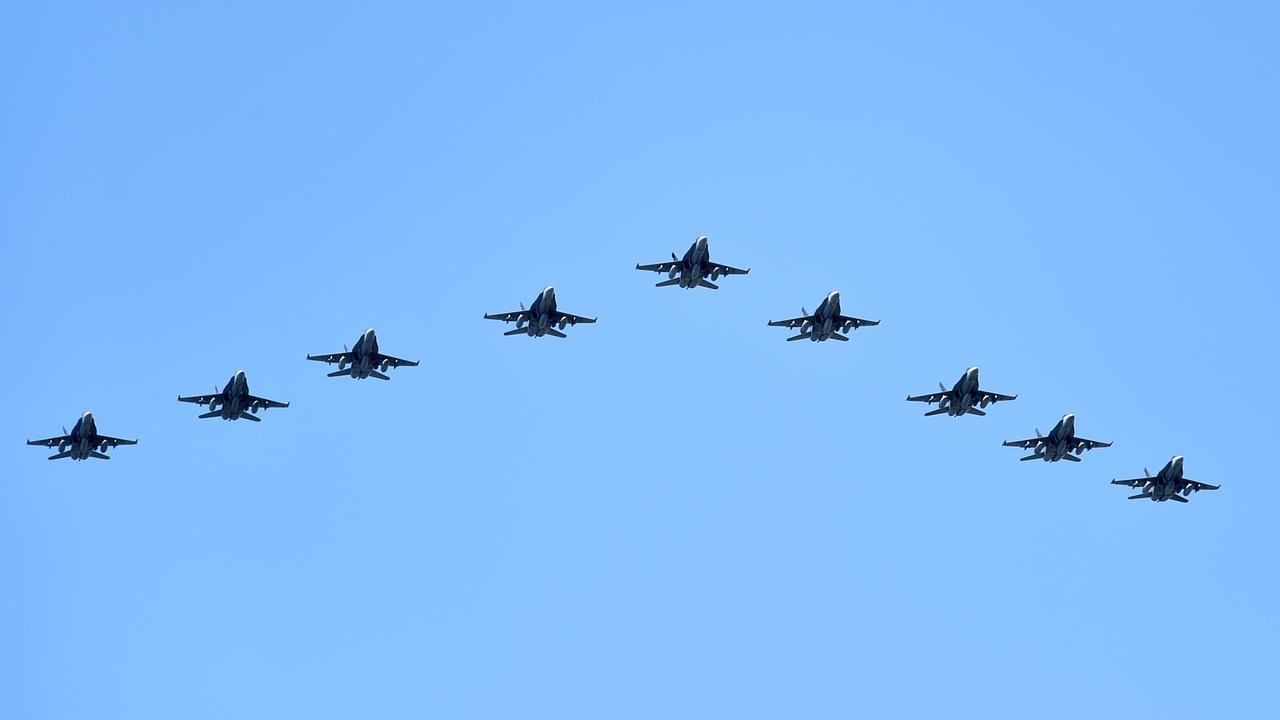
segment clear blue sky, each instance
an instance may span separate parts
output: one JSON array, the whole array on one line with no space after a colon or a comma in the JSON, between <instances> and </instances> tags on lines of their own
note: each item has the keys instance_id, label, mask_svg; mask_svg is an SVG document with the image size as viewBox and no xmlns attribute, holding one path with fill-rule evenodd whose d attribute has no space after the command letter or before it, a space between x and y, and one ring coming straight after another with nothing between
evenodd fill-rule
<instances>
[{"instance_id":1,"label":"clear blue sky","mask_svg":"<svg viewBox=\"0 0 1280 720\"><path fill-rule=\"evenodd\" d=\"M3 329L9 351L0 418L0 718L71 718L1278 717L1274 383L1277 377L1278 12L1272 3L893 3L752 9L739 3L571 5L176 2L75 4L26 2L0 8L0 236L4 244ZM632 266L679 252L706 233L717 259L753 269L715 292L660 289ZM565 310L601 318L562 341L507 337L481 314L511 309L553 283ZM304 355L338 349L372 325L386 351L424 361L387 382L332 380ZM884 321L845 344L788 343L765 322L812 307L837 288L848 312ZM199 420L173 397L218 387L242 368L258 393L293 404L257 424ZM902 398L953 381L974 364L989 387L1021 397L981 418L925 418ZM23 439L53 434L91 409L105 433L142 439L106 463L50 463ZM999 442L1044 428L1073 411L1083 436L1116 442L1077 465L1026 463ZM1189 477L1224 486L1185 505L1130 503L1107 481L1157 467L1183 453Z\"/></svg>"}]
</instances>

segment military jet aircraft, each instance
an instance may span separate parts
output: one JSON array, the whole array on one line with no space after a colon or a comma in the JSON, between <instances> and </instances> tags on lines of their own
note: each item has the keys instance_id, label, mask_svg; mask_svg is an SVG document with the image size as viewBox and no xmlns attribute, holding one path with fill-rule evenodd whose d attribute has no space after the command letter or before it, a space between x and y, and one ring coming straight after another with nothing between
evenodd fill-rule
<instances>
[{"instance_id":1,"label":"military jet aircraft","mask_svg":"<svg viewBox=\"0 0 1280 720\"><path fill-rule=\"evenodd\" d=\"M990 404L1002 401L1012 401L1017 397L979 389L979 369L971 366L955 384L951 390L947 390L944 384L939 382L940 392L915 396L908 396L906 401L923 402L927 404L938 403L939 408L925 413L925 417L945 413L953 417L968 414L983 416L987 413L975 406L985 408Z\"/></svg>"},{"instance_id":2,"label":"military jet aircraft","mask_svg":"<svg viewBox=\"0 0 1280 720\"><path fill-rule=\"evenodd\" d=\"M1144 467L1145 478L1112 480L1112 484L1129 486L1142 489L1141 493L1130 496L1130 500L1144 499L1148 498L1156 503L1172 500L1184 503L1188 502L1187 498L1193 491L1210 490L1217 490L1220 486L1201 483L1184 477L1183 470L1184 456L1174 456L1153 478Z\"/></svg>"},{"instance_id":3,"label":"military jet aircraft","mask_svg":"<svg viewBox=\"0 0 1280 720\"><path fill-rule=\"evenodd\" d=\"M847 341L849 332L865 326L877 326L881 321L873 321L847 316L840 314L840 293L834 290L821 303L811 316L802 306L802 317L778 321L770 321L767 325L777 327L800 328L800 333L786 339L788 341L808 339L815 342L831 339Z\"/></svg>"},{"instance_id":4,"label":"military jet aircraft","mask_svg":"<svg viewBox=\"0 0 1280 720\"><path fill-rule=\"evenodd\" d=\"M541 337L548 334L560 338L568 337L562 332L566 327L582 323L595 323L598 318L588 318L558 311L554 287L548 286L540 293L526 311L522 302L520 311L484 315L485 319L498 320L516 323L516 329L503 333L508 336L523 334L533 337Z\"/></svg>"},{"instance_id":5,"label":"military jet aircraft","mask_svg":"<svg viewBox=\"0 0 1280 720\"><path fill-rule=\"evenodd\" d=\"M1037 438L1015 441L1007 441L1002 444L1008 447L1015 447L1034 450L1032 454L1019 459L1022 461L1040 459L1050 463L1063 459L1075 462L1080 462L1079 455L1088 450L1111 447L1112 443L1107 443L1081 438L1075 435L1075 414L1068 413L1062 417L1047 436L1043 436L1037 428ZM1075 455L1070 454L1074 451Z\"/></svg>"},{"instance_id":6,"label":"military jet aircraft","mask_svg":"<svg viewBox=\"0 0 1280 720\"><path fill-rule=\"evenodd\" d=\"M715 283L721 276L749 274L750 269L743 270L711 261L709 253L709 242L707 236L699 236L680 260L673 251L671 261L645 265L636 264L636 270L659 272L668 274L668 280L656 283L656 287L678 285L682 288L689 289L700 286L711 289L719 289Z\"/></svg>"},{"instance_id":7,"label":"military jet aircraft","mask_svg":"<svg viewBox=\"0 0 1280 720\"><path fill-rule=\"evenodd\" d=\"M420 364L416 361L409 361L380 353L375 330L371 328L363 333L349 351L344 344L344 351L340 353L307 356L308 360L319 361L331 364L336 362L340 367L337 371L329 373L328 377L347 375L354 379L364 379L370 377L386 380L390 379L385 373L390 368L397 368L402 366L415 367Z\"/></svg>"},{"instance_id":8,"label":"military jet aircraft","mask_svg":"<svg viewBox=\"0 0 1280 720\"><path fill-rule=\"evenodd\" d=\"M178 401L210 406L210 411L197 416L202 419L217 417L227 420L245 419L260 422L256 414L259 409L278 408L288 408L289 404L258 397L250 394L246 374L242 369L236 372L221 391L206 395L178 397Z\"/></svg>"},{"instance_id":9,"label":"military jet aircraft","mask_svg":"<svg viewBox=\"0 0 1280 720\"><path fill-rule=\"evenodd\" d=\"M63 427L63 435L39 440L27 440L28 445L58 448L58 453L48 457L49 460L68 458L79 460L94 458L107 460L111 458L105 454L108 449L123 445L136 445L138 440L128 440L102 435L97 432L96 423L91 412L85 412L76 422L69 434Z\"/></svg>"}]
</instances>

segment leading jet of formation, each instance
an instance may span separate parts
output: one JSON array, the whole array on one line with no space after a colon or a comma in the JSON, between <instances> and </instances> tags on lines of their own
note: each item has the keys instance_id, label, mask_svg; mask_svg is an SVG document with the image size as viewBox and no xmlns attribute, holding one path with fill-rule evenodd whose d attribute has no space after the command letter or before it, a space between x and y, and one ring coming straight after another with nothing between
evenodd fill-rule
<instances>
[{"instance_id":1,"label":"leading jet of formation","mask_svg":"<svg viewBox=\"0 0 1280 720\"><path fill-rule=\"evenodd\" d=\"M636 270L665 273L669 276L667 280L656 283L656 288L677 285L685 289L700 287L719 289L715 283L721 276L749 274L750 269L743 270L711 261L709 251L709 242L707 236L699 236L680 260L672 251L671 261L646 265L636 264Z\"/></svg>"},{"instance_id":2,"label":"leading jet of formation","mask_svg":"<svg viewBox=\"0 0 1280 720\"><path fill-rule=\"evenodd\" d=\"M1134 488L1141 488L1141 492L1128 498L1129 500L1149 499L1155 502L1163 502L1170 500L1187 503L1187 497L1193 492L1204 490L1217 490L1220 486L1201 483L1184 477L1183 470L1184 456L1174 456L1153 478L1144 467L1145 478L1113 480L1111 484L1128 486Z\"/></svg>"},{"instance_id":3,"label":"leading jet of formation","mask_svg":"<svg viewBox=\"0 0 1280 720\"><path fill-rule=\"evenodd\" d=\"M833 339L847 342L847 333L862 327L877 326L880 322L842 315L840 304L840 292L832 291L821 303L811 316L802 306L802 316L786 320L770 321L767 325L777 327L800 328L799 334L787 338L787 342L806 339L817 342Z\"/></svg>"},{"instance_id":4,"label":"leading jet of formation","mask_svg":"<svg viewBox=\"0 0 1280 720\"><path fill-rule=\"evenodd\" d=\"M217 417L227 420L245 419L260 422L260 418L256 417L257 411L272 408L286 408L290 405L250 394L246 373L242 370L236 372L224 387L222 391L207 395L179 397L177 401L209 406L209 412L199 415L201 419Z\"/></svg>"},{"instance_id":5,"label":"leading jet of formation","mask_svg":"<svg viewBox=\"0 0 1280 720\"><path fill-rule=\"evenodd\" d=\"M951 390L947 390L944 384L939 383L940 392L907 397L907 401L915 402L938 403L938 408L925 413L926 417L945 413L954 417L970 414L981 416L986 414L981 408L985 408L990 404L1015 400L1017 395L1012 396L979 389L979 368L971 366L955 384Z\"/></svg>"},{"instance_id":6,"label":"leading jet of formation","mask_svg":"<svg viewBox=\"0 0 1280 720\"><path fill-rule=\"evenodd\" d=\"M558 311L554 286L547 286L536 298L526 311L522 302L520 311L484 315L485 319L516 323L516 329L503 333L507 336L525 334L531 337L542 337L549 334L555 337L566 338L566 334L562 332L566 327L582 323L595 323L598 318L588 318Z\"/></svg>"},{"instance_id":7,"label":"leading jet of formation","mask_svg":"<svg viewBox=\"0 0 1280 720\"><path fill-rule=\"evenodd\" d=\"M102 435L97 432L96 422L91 412L85 412L75 423L69 434L63 427L63 435L39 440L28 440L27 444L32 446L57 447L59 452L48 457L49 461L67 458L83 460L90 458L109 460L109 456L105 454L108 449L123 445L136 445L138 440L128 440Z\"/></svg>"},{"instance_id":8,"label":"leading jet of formation","mask_svg":"<svg viewBox=\"0 0 1280 720\"><path fill-rule=\"evenodd\" d=\"M406 360L383 354L379 350L375 329L370 328L363 333L349 351L344 347L344 352L319 355L308 355L307 360L320 361L328 364L337 363L339 367L337 371L329 373L328 377L347 375L354 379L365 379L371 376L383 380L391 379L385 373L390 368L419 366L419 362Z\"/></svg>"},{"instance_id":9,"label":"leading jet of formation","mask_svg":"<svg viewBox=\"0 0 1280 720\"><path fill-rule=\"evenodd\" d=\"M1063 459L1079 463L1081 454L1087 450L1111 447L1112 443L1096 441L1078 437L1075 433L1075 414L1067 413L1055 424L1048 436L1043 436L1037 428L1037 438L1014 441L1006 441L1002 444L1007 447L1015 447L1034 450L1032 454L1019 459L1022 461L1041 459L1047 462L1055 462Z\"/></svg>"}]
</instances>

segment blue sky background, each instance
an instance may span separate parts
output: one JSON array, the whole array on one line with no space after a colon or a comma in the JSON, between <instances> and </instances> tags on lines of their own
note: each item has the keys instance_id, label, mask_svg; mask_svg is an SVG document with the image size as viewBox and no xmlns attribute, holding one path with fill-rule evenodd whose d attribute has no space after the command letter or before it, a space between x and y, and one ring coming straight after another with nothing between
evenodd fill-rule
<instances>
[{"instance_id":1,"label":"blue sky background","mask_svg":"<svg viewBox=\"0 0 1280 720\"><path fill-rule=\"evenodd\" d=\"M1274 390L1277 351L1278 11L1273 3L897 3L746 7L741 4L589 4L11 3L0 9L0 235L4 243L3 328L10 350L0 417L0 718L1276 717L1277 619ZM714 292L659 289L633 263L659 261L707 233L716 259L753 269ZM563 341L507 337L481 314L513 309L553 283L566 311L601 317ZM837 288L849 313L884 320L846 344L788 343L764 322L813 307ZM424 361L387 382L331 380L305 354L334 351L373 325L386 352ZM294 404L260 423L203 421L173 397L209 391L243 367L255 392ZM1021 395L983 418L926 418L902 397L951 382L973 364L991 389ZM22 440L53 434L91 409L105 433L142 439L107 463L51 463ZM1022 463L1000 441L1028 436L1072 411L1084 436L1116 442L1078 465ZM1184 453L1189 477L1224 486L1185 505L1130 503L1107 481L1155 469Z\"/></svg>"}]
</instances>

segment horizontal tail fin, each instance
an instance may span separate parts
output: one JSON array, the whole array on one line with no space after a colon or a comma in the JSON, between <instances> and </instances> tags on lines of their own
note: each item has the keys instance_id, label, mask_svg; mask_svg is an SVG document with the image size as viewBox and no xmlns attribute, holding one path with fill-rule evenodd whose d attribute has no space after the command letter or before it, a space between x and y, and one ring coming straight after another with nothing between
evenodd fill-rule
<instances>
[{"instance_id":1,"label":"horizontal tail fin","mask_svg":"<svg viewBox=\"0 0 1280 720\"><path fill-rule=\"evenodd\" d=\"M787 338L788 343L789 342L804 339L811 337L812 333L803 333Z\"/></svg>"},{"instance_id":2,"label":"horizontal tail fin","mask_svg":"<svg viewBox=\"0 0 1280 720\"><path fill-rule=\"evenodd\" d=\"M985 412L979 409L970 407L972 408L968 408L966 412L969 414L973 414L979 416L985 416L986 414Z\"/></svg>"},{"instance_id":3,"label":"horizontal tail fin","mask_svg":"<svg viewBox=\"0 0 1280 720\"><path fill-rule=\"evenodd\" d=\"M1127 499L1131 500L1144 499L1152 497L1152 492L1145 492L1131 496L1130 495Z\"/></svg>"},{"instance_id":4,"label":"horizontal tail fin","mask_svg":"<svg viewBox=\"0 0 1280 720\"><path fill-rule=\"evenodd\" d=\"M560 331L553 328L548 328L547 334L560 338L567 338L566 334Z\"/></svg>"},{"instance_id":5,"label":"horizontal tail fin","mask_svg":"<svg viewBox=\"0 0 1280 720\"><path fill-rule=\"evenodd\" d=\"M933 416L946 413L948 409L944 408L939 408L925 413L924 416Z\"/></svg>"},{"instance_id":6,"label":"horizontal tail fin","mask_svg":"<svg viewBox=\"0 0 1280 720\"><path fill-rule=\"evenodd\" d=\"M1026 461L1040 459L1044 458L1044 454L1033 454L1020 458L1020 461Z\"/></svg>"},{"instance_id":7,"label":"horizontal tail fin","mask_svg":"<svg viewBox=\"0 0 1280 720\"><path fill-rule=\"evenodd\" d=\"M370 376L383 380L390 380L389 376L379 371L371 370L370 372Z\"/></svg>"},{"instance_id":8,"label":"horizontal tail fin","mask_svg":"<svg viewBox=\"0 0 1280 720\"><path fill-rule=\"evenodd\" d=\"M699 286L715 290L719 289L718 286L705 279L701 279L698 283Z\"/></svg>"},{"instance_id":9,"label":"horizontal tail fin","mask_svg":"<svg viewBox=\"0 0 1280 720\"><path fill-rule=\"evenodd\" d=\"M239 417L241 418L250 420L254 422L261 422L261 418L260 418L255 415L246 412L242 412Z\"/></svg>"},{"instance_id":10,"label":"horizontal tail fin","mask_svg":"<svg viewBox=\"0 0 1280 720\"><path fill-rule=\"evenodd\" d=\"M659 282L655 284L655 287L663 287L675 285L680 282L680 278L673 278L668 280Z\"/></svg>"},{"instance_id":11,"label":"horizontal tail fin","mask_svg":"<svg viewBox=\"0 0 1280 720\"><path fill-rule=\"evenodd\" d=\"M327 374L327 377L337 377L350 374L350 370L339 370L337 371L331 372Z\"/></svg>"},{"instance_id":12,"label":"horizontal tail fin","mask_svg":"<svg viewBox=\"0 0 1280 720\"><path fill-rule=\"evenodd\" d=\"M91 457L105 460L109 460L111 458L102 452L92 451L91 453Z\"/></svg>"},{"instance_id":13,"label":"horizontal tail fin","mask_svg":"<svg viewBox=\"0 0 1280 720\"><path fill-rule=\"evenodd\" d=\"M63 459L71 456L73 451L63 451L50 456L46 459L51 460Z\"/></svg>"},{"instance_id":14,"label":"horizontal tail fin","mask_svg":"<svg viewBox=\"0 0 1280 720\"><path fill-rule=\"evenodd\" d=\"M527 334L527 330L524 328L520 328L510 331L504 332L504 336L511 336L519 334Z\"/></svg>"},{"instance_id":15,"label":"horizontal tail fin","mask_svg":"<svg viewBox=\"0 0 1280 720\"><path fill-rule=\"evenodd\" d=\"M198 419L206 419L211 418L220 417L223 413L219 410L204 413L198 416Z\"/></svg>"}]
</instances>

